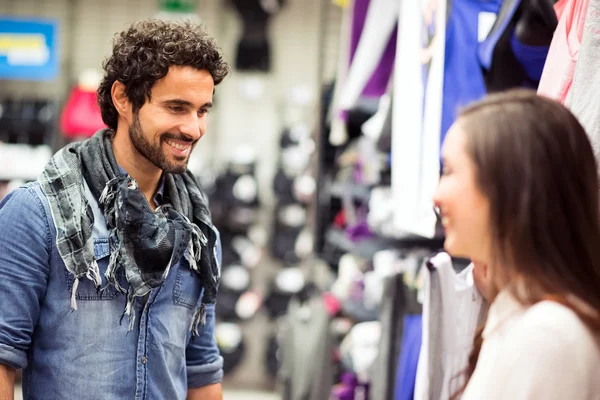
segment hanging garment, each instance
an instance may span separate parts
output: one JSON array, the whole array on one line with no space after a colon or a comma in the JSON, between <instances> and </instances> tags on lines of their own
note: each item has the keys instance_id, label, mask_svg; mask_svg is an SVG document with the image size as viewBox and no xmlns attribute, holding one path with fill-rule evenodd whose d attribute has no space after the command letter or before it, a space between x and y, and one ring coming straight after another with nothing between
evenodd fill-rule
<instances>
[{"instance_id":1,"label":"hanging garment","mask_svg":"<svg viewBox=\"0 0 600 400\"><path fill-rule=\"evenodd\" d=\"M333 367L332 360L333 338L331 333L329 316L320 295L314 295L304 303L295 297L290 302L286 319L287 324L282 347L282 362L280 373L284 387L283 400L320 400L328 398L333 384Z\"/></svg>"},{"instance_id":2,"label":"hanging garment","mask_svg":"<svg viewBox=\"0 0 600 400\"><path fill-rule=\"evenodd\" d=\"M377 147L380 152L388 153L391 151L392 109L393 88L394 86L393 76L392 74L385 93L380 98L376 113L364 123L362 124L361 129L363 135L377 143Z\"/></svg>"},{"instance_id":3,"label":"hanging garment","mask_svg":"<svg viewBox=\"0 0 600 400\"><path fill-rule=\"evenodd\" d=\"M383 284L384 288L380 310L379 319L382 325L382 335L379 343L378 354L373 366L373 375L370 389L370 398L375 400L392 398L394 391L394 380L396 375L397 365L397 361L400 354L400 349L404 320L404 316L406 309L406 288L403 283L403 275L397 274L386 278Z\"/></svg>"},{"instance_id":4,"label":"hanging garment","mask_svg":"<svg viewBox=\"0 0 600 400\"><path fill-rule=\"evenodd\" d=\"M440 146L442 143L448 130L455 120L460 109L481 98L486 94L486 90L477 54L478 45L486 38L495 21L501 5L502 0L452 0L446 30L445 66L444 77L442 123Z\"/></svg>"},{"instance_id":5,"label":"hanging garment","mask_svg":"<svg viewBox=\"0 0 600 400\"><path fill-rule=\"evenodd\" d=\"M243 71L253 71L268 72L271 67L271 56L270 45L267 30L268 24L271 18L279 9L282 6L283 0L262 1L258 0L232 0L232 3L238 12L243 21L243 33L237 46L236 61L236 69Z\"/></svg>"},{"instance_id":6,"label":"hanging garment","mask_svg":"<svg viewBox=\"0 0 600 400\"><path fill-rule=\"evenodd\" d=\"M483 321L484 311L484 301L474 284L472 264L456 275L450 256L446 253L440 253L427 262L423 308L423 333L415 393L415 400L447 400L465 384L462 375L467 365L468 356L471 351L476 328Z\"/></svg>"},{"instance_id":7,"label":"hanging garment","mask_svg":"<svg viewBox=\"0 0 600 400\"><path fill-rule=\"evenodd\" d=\"M600 160L600 108L596 100L600 87L600 1L596 0L589 0L586 21L579 53L578 62L575 71L571 91L566 104L577 117L584 127L589 137L593 147L596 160Z\"/></svg>"},{"instance_id":8,"label":"hanging garment","mask_svg":"<svg viewBox=\"0 0 600 400\"><path fill-rule=\"evenodd\" d=\"M393 67L397 35L396 31L399 2L395 0L370 0L365 16L361 15L364 10L360 7L355 7L354 21L352 35L352 43L357 43L355 52L351 52L351 62L347 77L344 83L340 101L340 109L349 110L355 105L361 95L369 97L379 97L385 93ZM358 0L356 6L362 5ZM364 24L359 23L364 19Z\"/></svg>"},{"instance_id":9,"label":"hanging garment","mask_svg":"<svg viewBox=\"0 0 600 400\"><path fill-rule=\"evenodd\" d=\"M500 91L519 86L537 89L546 59L550 43L558 21L553 6L553 0L510 0L503 2L498 17L485 41L480 44L478 50L478 58L483 70L486 88L488 92Z\"/></svg>"},{"instance_id":10,"label":"hanging garment","mask_svg":"<svg viewBox=\"0 0 600 400\"><path fill-rule=\"evenodd\" d=\"M394 100L392 106L392 190L396 205L394 220L396 233L408 233L430 238L435 236L436 217L433 211L432 199L439 180L439 159L442 99L442 89L444 85L444 69L446 34L446 0L440 0L435 3L435 18L423 13L424 1L402 1L399 15L397 47L394 75ZM430 17L432 22L428 23Z\"/></svg>"},{"instance_id":11,"label":"hanging garment","mask_svg":"<svg viewBox=\"0 0 600 400\"><path fill-rule=\"evenodd\" d=\"M339 350L345 369L351 371L356 375L359 384L362 383L370 382L372 378L372 369L374 361L378 354L378 345L380 341L382 332L382 327L380 321L362 322L355 324L345 336L340 343Z\"/></svg>"},{"instance_id":12,"label":"hanging garment","mask_svg":"<svg viewBox=\"0 0 600 400\"><path fill-rule=\"evenodd\" d=\"M538 89L538 94L546 96L564 103L570 90L573 81L573 77L578 58L585 22L585 16L588 6L588 0L560 0L555 6L559 20L548 54Z\"/></svg>"},{"instance_id":13,"label":"hanging garment","mask_svg":"<svg viewBox=\"0 0 600 400\"><path fill-rule=\"evenodd\" d=\"M351 28L344 27L342 33L350 36L348 52L342 51L342 56L347 57L342 62L343 74L338 74L334 111L330 141L334 144L343 144L347 139L343 126L347 120L347 112L352 108L356 107L361 96L379 98L385 93L393 68L396 43L396 27L399 4L396 0L355 0L352 11Z\"/></svg>"},{"instance_id":14,"label":"hanging garment","mask_svg":"<svg viewBox=\"0 0 600 400\"><path fill-rule=\"evenodd\" d=\"M391 151L392 123L393 95L390 95L385 102L388 103L386 107L385 118L381 126L381 129L378 135L377 146L380 152L387 153L385 154L391 155Z\"/></svg>"},{"instance_id":15,"label":"hanging garment","mask_svg":"<svg viewBox=\"0 0 600 400\"><path fill-rule=\"evenodd\" d=\"M417 314L415 315L406 315L404 318L404 327L402 339L402 350L398 362L394 400L413 400L415 392L415 386L422 336L422 315Z\"/></svg>"},{"instance_id":16,"label":"hanging garment","mask_svg":"<svg viewBox=\"0 0 600 400\"><path fill-rule=\"evenodd\" d=\"M549 46L539 46L529 45L521 41L515 32L513 32L510 39L511 49L513 54L524 74L525 75L523 81L519 83L520 86L537 87L543 71L543 69L549 48Z\"/></svg>"},{"instance_id":17,"label":"hanging garment","mask_svg":"<svg viewBox=\"0 0 600 400\"><path fill-rule=\"evenodd\" d=\"M332 100L328 103L326 120L330 125L328 139L329 143L333 146L338 146L347 142L348 138L348 134L346 126L346 117L340 115L339 104L341 97L342 88L346 78L349 66L349 60L351 60L351 37L353 16L354 0L351 0L352 4L343 8L340 26L339 37L339 50L336 71L336 79L333 86ZM355 0L359 2L365 0Z\"/></svg>"}]
</instances>

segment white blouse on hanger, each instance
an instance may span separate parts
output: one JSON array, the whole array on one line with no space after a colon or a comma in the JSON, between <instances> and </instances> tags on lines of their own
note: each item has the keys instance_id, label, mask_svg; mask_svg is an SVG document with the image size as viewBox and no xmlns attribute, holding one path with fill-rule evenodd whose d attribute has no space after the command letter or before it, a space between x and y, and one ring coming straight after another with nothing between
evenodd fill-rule
<instances>
[{"instance_id":1,"label":"white blouse on hanger","mask_svg":"<svg viewBox=\"0 0 600 400\"><path fill-rule=\"evenodd\" d=\"M519 304L509 292L501 292L494 301L489 311L487 324L483 335L484 340L476 370L463 395L461 400L532 400L536 399L553 400L600 400L600 344L573 311L555 302L544 301L527 308Z\"/></svg>"}]
</instances>

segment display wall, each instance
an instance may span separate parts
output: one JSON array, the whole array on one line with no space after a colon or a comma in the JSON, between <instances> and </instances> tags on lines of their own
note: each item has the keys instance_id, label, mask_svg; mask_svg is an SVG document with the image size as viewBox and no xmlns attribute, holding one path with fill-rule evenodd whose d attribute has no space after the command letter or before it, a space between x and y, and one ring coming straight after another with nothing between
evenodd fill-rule
<instances>
[{"instance_id":1,"label":"display wall","mask_svg":"<svg viewBox=\"0 0 600 400\"><path fill-rule=\"evenodd\" d=\"M237 146L246 144L260 154L258 172L261 197L268 203L272 201L270 187L277 157L279 136L285 107L290 91L300 88L310 93L311 100L316 100L317 86L321 76L334 76L341 13L338 7L327 1L327 20L322 31L319 22L323 8L320 0L288 0L278 14L271 19L269 30L273 58L271 73L242 73L234 70L217 90L216 106L210 119L208 133L196 151L196 158L216 167L226 160ZM153 0L108 0L100 2L93 0L0 0L0 15L49 18L58 21L58 41L60 49L60 76L52 82L0 81L0 94L19 96L54 97L63 104L69 89L83 70L90 68L98 68L110 50L112 35L134 21L155 15L158 10L158 2ZM227 56L230 63L234 62L237 41L242 30L241 21L236 11L226 0L199 0L198 14ZM323 63L319 62L320 52L324 55Z\"/></svg>"}]
</instances>

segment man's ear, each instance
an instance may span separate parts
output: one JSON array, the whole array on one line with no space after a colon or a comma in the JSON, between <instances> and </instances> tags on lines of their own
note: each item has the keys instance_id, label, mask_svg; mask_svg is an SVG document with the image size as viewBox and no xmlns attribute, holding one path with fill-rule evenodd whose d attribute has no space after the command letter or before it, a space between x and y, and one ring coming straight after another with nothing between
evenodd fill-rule
<instances>
[{"instance_id":1,"label":"man's ear","mask_svg":"<svg viewBox=\"0 0 600 400\"><path fill-rule=\"evenodd\" d=\"M111 90L111 95L113 103L120 117L124 118L126 121L130 122L132 114L132 106L126 94L125 89L125 85L121 82L117 80L113 84Z\"/></svg>"}]
</instances>

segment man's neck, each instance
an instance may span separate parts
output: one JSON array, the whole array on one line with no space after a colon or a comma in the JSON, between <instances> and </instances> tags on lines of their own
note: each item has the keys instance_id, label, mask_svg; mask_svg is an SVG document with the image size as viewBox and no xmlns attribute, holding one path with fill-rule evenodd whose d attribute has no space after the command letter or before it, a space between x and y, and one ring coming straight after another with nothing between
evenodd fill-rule
<instances>
[{"instance_id":1,"label":"man's neck","mask_svg":"<svg viewBox=\"0 0 600 400\"><path fill-rule=\"evenodd\" d=\"M153 209L157 206L154 203L154 196L157 190L162 174L162 170L157 167L138 152L131 142L127 131L117 129L116 133L113 139L113 152L118 165L126 171L137 183L140 189L144 194L149 203Z\"/></svg>"}]
</instances>

